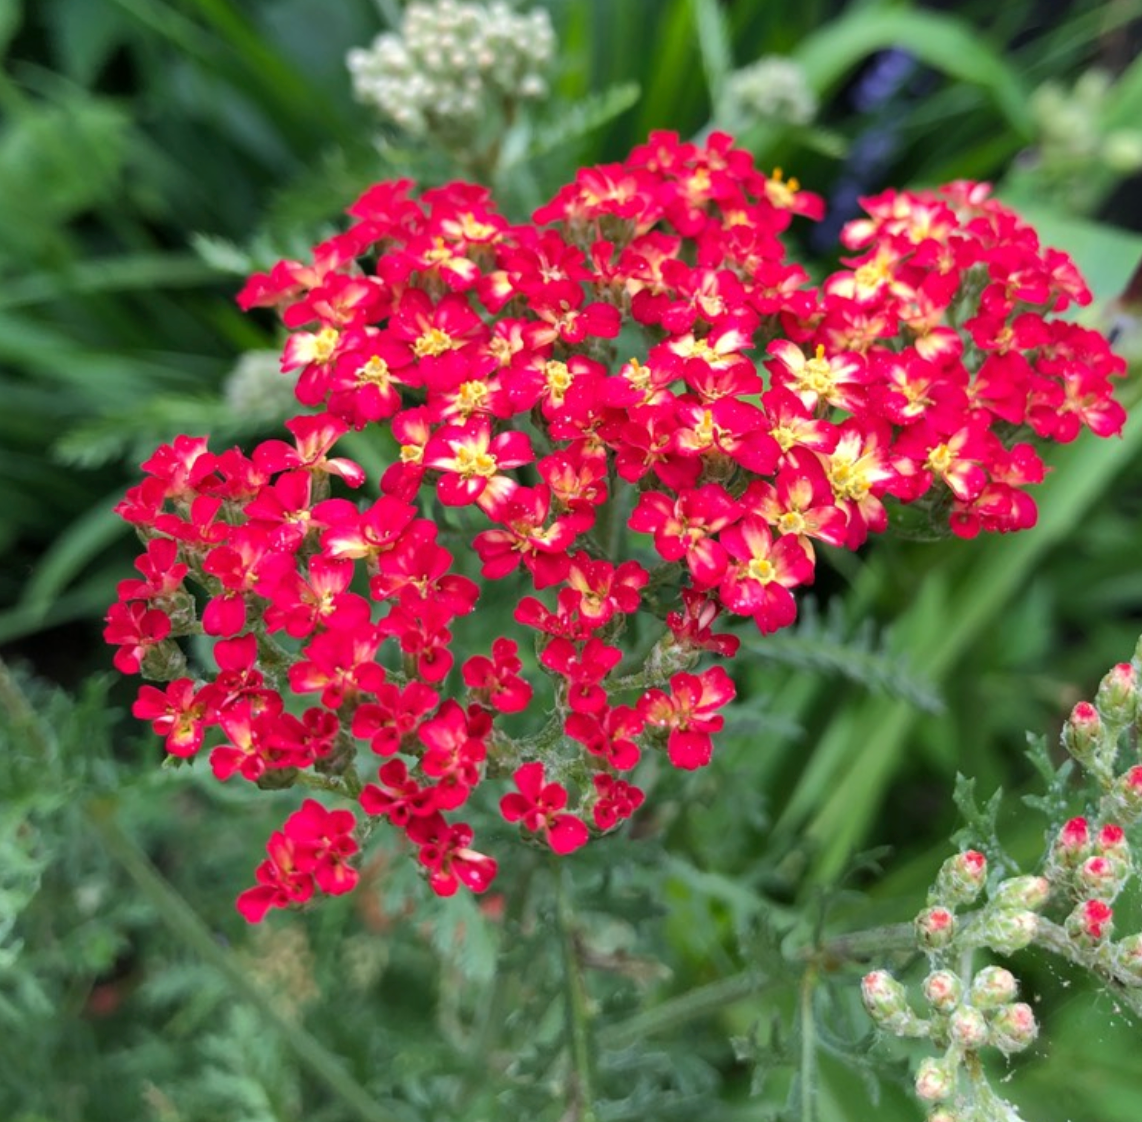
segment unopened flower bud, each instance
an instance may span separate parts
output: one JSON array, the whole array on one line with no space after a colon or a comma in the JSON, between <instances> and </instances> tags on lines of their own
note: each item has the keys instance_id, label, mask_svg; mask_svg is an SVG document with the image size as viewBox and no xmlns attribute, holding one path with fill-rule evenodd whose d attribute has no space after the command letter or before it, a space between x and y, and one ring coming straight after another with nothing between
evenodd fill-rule
<instances>
[{"instance_id":1,"label":"unopened flower bud","mask_svg":"<svg viewBox=\"0 0 1142 1122\"><path fill-rule=\"evenodd\" d=\"M1039 918L1036 913L1027 909L1010 908L991 911L982 918L972 930L972 943L989 947L998 953L1007 955L1024 948L1032 942L1038 930Z\"/></svg>"},{"instance_id":2,"label":"unopened flower bud","mask_svg":"<svg viewBox=\"0 0 1142 1122\"><path fill-rule=\"evenodd\" d=\"M1142 813L1142 766L1136 765L1119 777L1115 783L1111 798L1115 813L1126 822L1133 823Z\"/></svg>"},{"instance_id":3,"label":"unopened flower bud","mask_svg":"<svg viewBox=\"0 0 1142 1122\"><path fill-rule=\"evenodd\" d=\"M920 1099L927 1102L940 1102L950 1097L955 1087L955 1069L949 1060L932 1057L926 1057L921 1063L918 1069L915 1082L915 1092Z\"/></svg>"},{"instance_id":4,"label":"unopened flower bud","mask_svg":"<svg viewBox=\"0 0 1142 1122\"><path fill-rule=\"evenodd\" d=\"M988 1023L981 1011L969 1005L963 1005L953 1011L948 1022L948 1030L950 1041L967 1051L977 1051L987 1043L989 1034Z\"/></svg>"},{"instance_id":5,"label":"unopened flower bud","mask_svg":"<svg viewBox=\"0 0 1142 1122\"><path fill-rule=\"evenodd\" d=\"M991 907L1004 909L1013 908L1035 910L1042 908L1049 898L1051 890L1050 882L1045 877L1039 876L1027 875L1009 878L999 885L991 902Z\"/></svg>"},{"instance_id":6,"label":"unopened flower bud","mask_svg":"<svg viewBox=\"0 0 1142 1122\"><path fill-rule=\"evenodd\" d=\"M1089 766L1092 761L1101 742L1103 729L1099 711L1090 703L1085 701L1077 704L1063 727L1062 742L1065 749L1076 761L1085 766Z\"/></svg>"},{"instance_id":7,"label":"unopened flower bud","mask_svg":"<svg viewBox=\"0 0 1142 1122\"><path fill-rule=\"evenodd\" d=\"M1089 826L1086 818L1080 816L1071 819L1063 825L1054 843L1052 850L1052 859L1064 869L1075 869L1091 852L1091 842Z\"/></svg>"},{"instance_id":8,"label":"unopened flower bud","mask_svg":"<svg viewBox=\"0 0 1142 1122\"><path fill-rule=\"evenodd\" d=\"M869 1015L877 1025L899 1035L918 1035L908 1030L920 1024L919 1020L908 1006L904 987L886 970L877 970L869 973L862 979L861 988L862 1000Z\"/></svg>"},{"instance_id":9,"label":"unopened flower bud","mask_svg":"<svg viewBox=\"0 0 1142 1122\"><path fill-rule=\"evenodd\" d=\"M955 973L945 970L937 970L929 974L924 981L923 990L925 998L931 1007L939 1012L946 1013L955 1008L961 1001L963 989L962 981Z\"/></svg>"},{"instance_id":10,"label":"unopened flower bud","mask_svg":"<svg viewBox=\"0 0 1142 1122\"><path fill-rule=\"evenodd\" d=\"M993 1014L990 1024L990 1033L991 1043L1006 1054L1021 1051L1034 1042L1038 1033L1038 1026L1032 1009L1027 1003L1019 1002L1003 1006Z\"/></svg>"},{"instance_id":11,"label":"unopened flower bud","mask_svg":"<svg viewBox=\"0 0 1142 1122\"><path fill-rule=\"evenodd\" d=\"M918 941L923 948L929 950L937 950L948 946L954 936L955 928L955 915L948 909L941 906L933 906L922 911L915 920L915 928Z\"/></svg>"},{"instance_id":12,"label":"unopened flower bud","mask_svg":"<svg viewBox=\"0 0 1142 1122\"><path fill-rule=\"evenodd\" d=\"M986 857L978 851L968 850L948 858L941 867L932 894L932 902L943 901L953 906L969 904L976 900L986 881L987 869Z\"/></svg>"},{"instance_id":13,"label":"unopened flower bud","mask_svg":"<svg viewBox=\"0 0 1142 1122\"><path fill-rule=\"evenodd\" d=\"M1137 692L1138 684L1136 672L1130 663L1123 662L1116 665L1104 676L1097 691L1095 703L1102 718L1111 725L1125 726L1133 722L1137 709Z\"/></svg>"},{"instance_id":14,"label":"unopened flower bud","mask_svg":"<svg viewBox=\"0 0 1142 1122\"><path fill-rule=\"evenodd\" d=\"M1102 900L1092 899L1079 903L1065 921L1065 928L1069 937L1081 946L1090 947L1105 941L1113 930L1113 910L1109 904Z\"/></svg>"},{"instance_id":15,"label":"unopened flower bud","mask_svg":"<svg viewBox=\"0 0 1142 1122\"><path fill-rule=\"evenodd\" d=\"M997 1008L1012 1001L1018 993L1018 983L1013 974L1005 968L997 966L988 966L978 972L973 979L970 990L971 1003L977 1008L988 1010Z\"/></svg>"},{"instance_id":16,"label":"unopened flower bud","mask_svg":"<svg viewBox=\"0 0 1142 1122\"><path fill-rule=\"evenodd\" d=\"M1122 862L1103 856L1097 855L1089 858L1076 870L1074 881L1076 889L1083 894L1107 900L1113 900L1122 888L1129 870Z\"/></svg>"},{"instance_id":17,"label":"unopened flower bud","mask_svg":"<svg viewBox=\"0 0 1142 1122\"><path fill-rule=\"evenodd\" d=\"M1113 946L1113 960L1116 973L1124 980L1130 984L1142 986L1142 933L1137 933L1121 940Z\"/></svg>"},{"instance_id":18,"label":"unopened flower bud","mask_svg":"<svg viewBox=\"0 0 1142 1122\"><path fill-rule=\"evenodd\" d=\"M143 677L155 681L172 681L187 674L187 657L174 639L165 639L146 650L141 658L141 672Z\"/></svg>"},{"instance_id":19,"label":"unopened flower bud","mask_svg":"<svg viewBox=\"0 0 1142 1122\"><path fill-rule=\"evenodd\" d=\"M926 1122L966 1122L965 1116L960 1113L945 1106L939 1106L927 1116Z\"/></svg>"},{"instance_id":20,"label":"unopened flower bud","mask_svg":"<svg viewBox=\"0 0 1142 1122\"><path fill-rule=\"evenodd\" d=\"M1111 822L1103 826L1094 840L1095 849L1098 854L1126 864L1130 862L1130 852L1129 843L1122 827L1116 823Z\"/></svg>"}]
</instances>

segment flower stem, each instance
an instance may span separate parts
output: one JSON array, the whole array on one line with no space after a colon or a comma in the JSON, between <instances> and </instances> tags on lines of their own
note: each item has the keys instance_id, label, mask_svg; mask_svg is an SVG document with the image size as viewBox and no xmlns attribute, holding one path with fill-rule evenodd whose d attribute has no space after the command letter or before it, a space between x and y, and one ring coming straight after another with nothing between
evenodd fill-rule
<instances>
[{"instance_id":1,"label":"flower stem","mask_svg":"<svg viewBox=\"0 0 1142 1122\"><path fill-rule=\"evenodd\" d=\"M810 965L803 974L800 989L800 1017L801 1049L800 1076L801 1122L814 1122L816 1098L816 1043L813 998L816 982L816 969Z\"/></svg>"},{"instance_id":2,"label":"flower stem","mask_svg":"<svg viewBox=\"0 0 1142 1122\"><path fill-rule=\"evenodd\" d=\"M568 1040L575 1077L575 1098L579 1106L578 1122L598 1122L594 1107L594 1060L588 997L575 935L569 866L563 865L555 874L556 906L556 921L560 940L563 962Z\"/></svg>"}]
</instances>

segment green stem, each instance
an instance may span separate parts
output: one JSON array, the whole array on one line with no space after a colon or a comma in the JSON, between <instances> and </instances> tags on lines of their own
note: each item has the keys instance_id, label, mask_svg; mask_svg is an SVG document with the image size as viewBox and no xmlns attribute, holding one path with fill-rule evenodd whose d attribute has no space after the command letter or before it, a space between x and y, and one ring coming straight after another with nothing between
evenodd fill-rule
<instances>
[{"instance_id":1,"label":"green stem","mask_svg":"<svg viewBox=\"0 0 1142 1122\"><path fill-rule=\"evenodd\" d=\"M594 1058L588 997L575 935L569 866L564 865L555 871L556 905L556 921L562 950L568 1039L575 1078L575 1099L579 1106L578 1122L598 1122L594 1107Z\"/></svg>"},{"instance_id":2,"label":"green stem","mask_svg":"<svg viewBox=\"0 0 1142 1122\"><path fill-rule=\"evenodd\" d=\"M816 970L810 966L803 975L800 988L800 1015L801 1049L800 1077L801 1083L801 1122L814 1122L816 1094L815 1063L816 1057L815 1024L813 1005L813 995L816 982Z\"/></svg>"},{"instance_id":3,"label":"green stem","mask_svg":"<svg viewBox=\"0 0 1142 1122\"><path fill-rule=\"evenodd\" d=\"M900 923L858 931L835 937L816 946L808 947L801 952L804 959L827 971L833 971L848 963L863 962L871 958L904 951L917 951L917 945L914 924Z\"/></svg>"},{"instance_id":4,"label":"green stem","mask_svg":"<svg viewBox=\"0 0 1142 1122\"><path fill-rule=\"evenodd\" d=\"M608 1049L619 1049L700 1018L717 1014L731 1004L786 985L787 979L769 979L761 977L754 971L746 971L696 988L602 1030L598 1037L600 1045Z\"/></svg>"}]
</instances>

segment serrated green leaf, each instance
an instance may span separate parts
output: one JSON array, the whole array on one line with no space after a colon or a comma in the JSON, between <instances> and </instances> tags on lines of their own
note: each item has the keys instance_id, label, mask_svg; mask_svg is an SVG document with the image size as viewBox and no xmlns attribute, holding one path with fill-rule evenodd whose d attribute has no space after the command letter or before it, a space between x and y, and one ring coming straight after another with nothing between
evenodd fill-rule
<instances>
[{"instance_id":1,"label":"serrated green leaf","mask_svg":"<svg viewBox=\"0 0 1142 1122\"><path fill-rule=\"evenodd\" d=\"M795 626L768 636L749 635L742 644L757 658L824 675L840 676L879 694L900 698L926 712L941 712L944 700L925 676L909 667L906 657L890 650L886 636L878 635L870 620L853 634L845 618L843 604L838 600L832 600L823 618L813 598L807 598L801 606L799 619Z\"/></svg>"},{"instance_id":2,"label":"serrated green leaf","mask_svg":"<svg viewBox=\"0 0 1142 1122\"><path fill-rule=\"evenodd\" d=\"M569 107L565 105L559 106L557 116L546 117L536 124L527 143L513 161L503 163L501 170L523 161L537 158L572 145L582 138L625 112L639 101L640 89L637 83L632 82L619 85L581 99Z\"/></svg>"}]
</instances>

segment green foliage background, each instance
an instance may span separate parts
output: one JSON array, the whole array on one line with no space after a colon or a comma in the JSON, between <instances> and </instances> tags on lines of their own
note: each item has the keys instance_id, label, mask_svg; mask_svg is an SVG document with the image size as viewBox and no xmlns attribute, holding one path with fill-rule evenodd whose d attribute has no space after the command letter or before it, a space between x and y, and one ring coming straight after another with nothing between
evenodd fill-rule
<instances>
[{"instance_id":1,"label":"green foliage background","mask_svg":"<svg viewBox=\"0 0 1142 1122\"><path fill-rule=\"evenodd\" d=\"M575 1119L564 1029L566 934L573 927L595 1034L599 1119L918 1119L895 1048L873 1040L854 993L860 965L806 985L806 949L822 936L914 915L957 823L950 795L957 772L977 777L979 792L1029 787L1023 730L1049 732L1110 664L1129 657L1142 626L1142 426L1134 416L1120 441L1082 440L1056 454L1034 532L984 543L879 543L859 557L836 557L796 630L747 643L736 669L742 701L707 773L651 776L652 802L631 836L591 847L560 872L500 829L505 897L492 907L431 897L399 854L375 849L361 893L247 931L231 905L292 798L218 786L201 768L162 770L158 746L123 717L131 694L108 678L99 621L135 549L110 509L154 443L186 430L233 442L270 432L270 417L237 417L222 392L240 354L276 345L270 321L240 315L231 300L245 272L306 251L365 184L394 175L439 181L455 172L446 154L406 143L352 101L343 56L400 17L397 0L0 0L0 607L0 643L7 663L0 690L0 1117L20 1122L498 1119ZM899 1L548 0L560 45L551 101L495 176L505 206L521 217L583 164L617 159L655 127L691 135L721 123L728 74L768 53L798 58L824 108L809 127L747 120L738 131L764 167L782 166L825 196L966 177L990 178L1086 271L1100 300L1085 317L1102 327L1142 255L1142 215L1105 165L1085 167L1082 215L1034 171L1033 89L1101 64L1119 74L1099 121L1108 130L1142 119L1141 3L959 4L945 12ZM1030 1119L1134 1122L1142 1113L1135 1059L1139 1032L1108 1001L1030 956L1018 963L1046 1027L1009 1089ZM914 58L906 80L873 106L856 107L853 89L898 48ZM1044 825L1012 797L999 822L1013 852L1034 861ZM817 244L797 249L818 270L828 266ZM1142 347L1127 319L1123 351Z\"/></svg>"}]
</instances>

